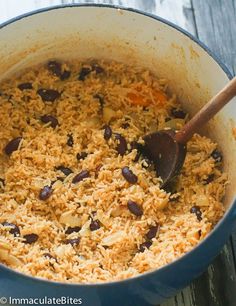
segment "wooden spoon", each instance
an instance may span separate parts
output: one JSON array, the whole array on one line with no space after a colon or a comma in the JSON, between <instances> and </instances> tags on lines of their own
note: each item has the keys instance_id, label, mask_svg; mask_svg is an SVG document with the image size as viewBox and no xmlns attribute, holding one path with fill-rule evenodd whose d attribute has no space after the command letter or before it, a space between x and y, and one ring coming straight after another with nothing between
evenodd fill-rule
<instances>
[{"instance_id":1,"label":"wooden spoon","mask_svg":"<svg viewBox=\"0 0 236 306\"><path fill-rule=\"evenodd\" d=\"M180 131L175 131L171 129L163 130L149 134L144 137L145 145L144 149L149 159L153 161L156 167L157 175L163 180L162 187L163 187L179 174L184 162L186 154L186 144L199 129L204 125L217 113L236 95L236 76L231 81L202 108Z\"/></svg>"}]
</instances>

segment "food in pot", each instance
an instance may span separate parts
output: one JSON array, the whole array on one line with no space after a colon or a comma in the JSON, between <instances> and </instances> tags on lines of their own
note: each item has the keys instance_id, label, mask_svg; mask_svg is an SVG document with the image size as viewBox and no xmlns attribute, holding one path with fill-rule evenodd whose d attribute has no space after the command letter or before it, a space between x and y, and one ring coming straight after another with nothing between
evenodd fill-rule
<instances>
[{"instance_id":1,"label":"food in pot","mask_svg":"<svg viewBox=\"0 0 236 306\"><path fill-rule=\"evenodd\" d=\"M186 158L181 174L163 190L152 163L145 154L143 136L148 133L166 128L180 129L189 117L174 96L167 93L167 81L157 78L148 71L115 62L93 61L63 63L53 59L48 63L21 73L18 77L6 81L0 85L0 152L0 261L12 268L30 275L63 282L92 283L125 279L168 264L194 248L212 229L224 213L223 198L227 179L221 168L223 157L216 143L207 137L196 134L188 144Z\"/></svg>"}]
</instances>

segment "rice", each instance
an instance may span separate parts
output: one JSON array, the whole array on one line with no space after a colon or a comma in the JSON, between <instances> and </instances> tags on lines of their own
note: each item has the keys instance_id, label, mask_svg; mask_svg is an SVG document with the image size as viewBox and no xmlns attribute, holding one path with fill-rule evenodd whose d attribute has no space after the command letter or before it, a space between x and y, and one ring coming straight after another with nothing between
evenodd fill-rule
<instances>
[{"instance_id":1,"label":"rice","mask_svg":"<svg viewBox=\"0 0 236 306\"><path fill-rule=\"evenodd\" d=\"M131 277L149 270L159 268L175 260L191 250L209 233L224 213L223 199L227 177L221 170L222 156L214 142L210 139L196 134L188 144L186 160L180 175L168 188L161 189L161 179L157 177L152 164L139 152L143 142L143 135L168 127L177 128L182 126L188 117L174 96L167 95L167 80L158 79L149 72L115 62L96 61L60 63L53 61L47 64L25 71L18 76L2 83L0 87L0 121L1 125L0 136L0 189L0 261L12 268L26 274L57 281L79 283L92 283L124 279ZM132 183L122 172L123 167L128 167L128 175L133 175ZM52 90L46 92L41 89Z\"/></svg>"}]
</instances>

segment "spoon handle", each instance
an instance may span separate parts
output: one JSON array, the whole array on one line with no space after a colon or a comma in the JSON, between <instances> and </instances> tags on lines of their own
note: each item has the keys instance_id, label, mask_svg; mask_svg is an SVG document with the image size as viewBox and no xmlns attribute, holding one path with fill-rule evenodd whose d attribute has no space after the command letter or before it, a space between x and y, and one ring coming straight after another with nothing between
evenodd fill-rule
<instances>
[{"instance_id":1,"label":"spoon handle","mask_svg":"<svg viewBox=\"0 0 236 306\"><path fill-rule=\"evenodd\" d=\"M190 140L192 137L194 133L195 133L204 125L218 112L236 95L236 77L235 77L218 93L205 105L203 107L189 122L187 122L185 126L175 135L175 139L178 143L182 143L183 144Z\"/></svg>"}]
</instances>

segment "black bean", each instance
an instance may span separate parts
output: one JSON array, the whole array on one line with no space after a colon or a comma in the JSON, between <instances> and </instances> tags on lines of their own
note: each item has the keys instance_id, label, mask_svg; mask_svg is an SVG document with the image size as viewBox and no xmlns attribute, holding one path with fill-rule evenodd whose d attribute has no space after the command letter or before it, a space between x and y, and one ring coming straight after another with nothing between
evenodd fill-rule
<instances>
[{"instance_id":1,"label":"black bean","mask_svg":"<svg viewBox=\"0 0 236 306\"><path fill-rule=\"evenodd\" d=\"M120 126L124 129L126 129L130 127L130 124L127 122L124 123Z\"/></svg>"},{"instance_id":2,"label":"black bean","mask_svg":"<svg viewBox=\"0 0 236 306\"><path fill-rule=\"evenodd\" d=\"M207 180L206 178L203 182L204 185L211 183L214 179L215 175L214 174L210 174L207 178Z\"/></svg>"},{"instance_id":3,"label":"black bean","mask_svg":"<svg viewBox=\"0 0 236 306\"><path fill-rule=\"evenodd\" d=\"M141 216L143 215L143 211L141 207L135 202L131 200L128 200L127 206L131 213L132 213L137 216Z\"/></svg>"},{"instance_id":4,"label":"black bean","mask_svg":"<svg viewBox=\"0 0 236 306\"><path fill-rule=\"evenodd\" d=\"M194 213L196 216L199 222L200 221L202 220L202 213L199 206L194 206L190 209L190 213Z\"/></svg>"},{"instance_id":5,"label":"black bean","mask_svg":"<svg viewBox=\"0 0 236 306\"><path fill-rule=\"evenodd\" d=\"M13 152L17 150L22 139L22 137L18 137L13 139L5 146L4 150L7 155L11 155Z\"/></svg>"},{"instance_id":6,"label":"black bean","mask_svg":"<svg viewBox=\"0 0 236 306\"><path fill-rule=\"evenodd\" d=\"M216 149L211 153L211 157L217 162L221 162L223 158L222 153L218 150Z\"/></svg>"},{"instance_id":7,"label":"black bean","mask_svg":"<svg viewBox=\"0 0 236 306\"><path fill-rule=\"evenodd\" d=\"M92 72L92 69L88 67L82 67L79 74L78 79L78 80L83 81L84 81L87 76Z\"/></svg>"},{"instance_id":8,"label":"black bean","mask_svg":"<svg viewBox=\"0 0 236 306\"><path fill-rule=\"evenodd\" d=\"M100 65L96 64L93 64L92 66L92 70L96 72L96 74L100 74L104 72L104 67L103 69Z\"/></svg>"},{"instance_id":9,"label":"black bean","mask_svg":"<svg viewBox=\"0 0 236 306\"><path fill-rule=\"evenodd\" d=\"M51 89L45 89L41 88L40 90L39 88L37 92L45 103L45 101L53 102L60 97L61 93L60 94L57 90Z\"/></svg>"},{"instance_id":10,"label":"black bean","mask_svg":"<svg viewBox=\"0 0 236 306\"><path fill-rule=\"evenodd\" d=\"M80 243L80 237L72 239L66 239L65 242L67 244L71 244L72 246L77 245Z\"/></svg>"},{"instance_id":11,"label":"black bean","mask_svg":"<svg viewBox=\"0 0 236 306\"><path fill-rule=\"evenodd\" d=\"M83 180L84 180L84 179L89 177L89 172L86 170L84 170L82 171L73 178L72 183L74 184L79 182Z\"/></svg>"},{"instance_id":12,"label":"black bean","mask_svg":"<svg viewBox=\"0 0 236 306\"><path fill-rule=\"evenodd\" d=\"M48 67L49 71L50 71L55 75L59 77L62 81L68 79L70 77L71 73L69 70L66 70L62 72L62 67L61 63L60 63L56 61L49 61L48 63Z\"/></svg>"},{"instance_id":13,"label":"black bean","mask_svg":"<svg viewBox=\"0 0 236 306\"><path fill-rule=\"evenodd\" d=\"M24 82L26 83L22 83L18 85L18 87L21 91L29 89L32 89L33 88L32 83L28 82Z\"/></svg>"},{"instance_id":14,"label":"black bean","mask_svg":"<svg viewBox=\"0 0 236 306\"><path fill-rule=\"evenodd\" d=\"M115 137L118 141L118 145L117 145L116 149L119 155L120 154L122 156L124 155L127 149L127 143L125 138L120 134L117 133L116 132Z\"/></svg>"},{"instance_id":15,"label":"black bean","mask_svg":"<svg viewBox=\"0 0 236 306\"><path fill-rule=\"evenodd\" d=\"M152 244L152 242L151 241L147 241L143 243L139 246L139 252L143 252L146 250L144 249L149 249Z\"/></svg>"},{"instance_id":16,"label":"black bean","mask_svg":"<svg viewBox=\"0 0 236 306\"><path fill-rule=\"evenodd\" d=\"M70 234L74 232L79 232L81 229L81 227L77 226L75 227L68 227L66 231L65 230L65 234Z\"/></svg>"},{"instance_id":17,"label":"black bean","mask_svg":"<svg viewBox=\"0 0 236 306\"><path fill-rule=\"evenodd\" d=\"M90 230L93 231L98 230L100 228L100 224L99 220L92 220L90 224Z\"/></svg>"},{"instance_id":18,"label":"black bean","mask_svg":"<svg viewBox=\"0 0 236 306\"><path fill-rule=\"evenodd\" d=\"M100 105L101 109L103 109L105 102L104 103L104 99L100 94L96 94L95 93L94 98L99 100Z\"/></svg>"},{"instance_id":19,"label":"black bean","mask_svg":"<svg viewBox=\"0 0 236 306\"><path fill-rule=\"evenodd\" d=\"M54 60L50 61L49 61L47 65L49 71L50 71L55 75L59 77L61 76L61 63Z\"/></svg>"},{"instance_id":20,"label":"black bean","mask_svg":"<svg viewBox=\"0 0 236 306\"><path fill-rule=\"evenodd\" d=\"M5 185L5 180L1 178L0 177L0 182L1 182L4 187Z\"/></svg>"},{"instance_id":21,"label":"black bean","mask_svg":"<svg viewBox=\"0 0 236 306\"><path fill-rule=\"evenodd\" d=\"M51 186L44 186L40 191L39 195L39 199L44 201L48 199L52 194L52 190Z\"/></svg>"},{"instance_id":22,"label":"black bean","mask_svg":"<svg viewBox=\"0 0 236 306\"><path fill-rule=\"evenodd\" d=\"M182 110L176 108L172 108L171 111L171 115L176 118L184 119L186 117L186 113Z\"/></svg>"},{"instance_id":23,"label":"black bean","mask_svg":"<svg viewBox=\"0 0 236 306\"><path fill-rule=\"evenodd\" d=\"M105 140L109 140L111 138L112 134L112 130L110 126L106 125L104 127L104 138Z\"/></svg>"},{"instance_id":24,"label":"black bean","mask_svg":"<svg viewBox=\"0 0 236 306\"><path fill-rule=\"evenodd\" d=\"M9 232L16 237L16 236L20 236L20 231L19 227L15 224L7 222L3 222L2 225L10 228Z\"/></svg>"},{"instance_id":25,"label":"black bean","mask_svg":"<svg viewBox=\"0 0 236 306\"><path fill-rule=\"evenodd\" d=\"M137 183L138 178L137 177L132 171L133 170L128 169L130 168L126 166L122 168L122 174L125 179L130 183L133 184Z\"/></svg>"},{"instance_id":26,"label":"black bean","mask_svg":"<svg viewBox=\"0 0 236 306\"><path fill-rule=\"evenodd\" d=\"M149 228L149 230L146 235L147 239L150 240L156 237L158 234L160 227L159 223L158 225L152 226Z\"/></svg>"},{"instance_id":27,"label":"black bean","mask_svg":"<svg viewBox=\"0 0 236 306\"><path fill-rule=\"evenodd\" d=\"M73 136L72 134L68 134L67 137L68 137L67 140L67 145L71 147L72 147L74 143Z\"/></svg>"},{"instance_id":28,"label":"black bean","mask_svg":"<svg viewBox=\"0 0 236 306\"><path fill-rule=\"evenodd\" d=\"M58 121L57 118L53 117L55 116L49 115L44 115L40 117L41 121L44 123L48 123L50 122L51 127L54 128L58 125Z\"/></svg>"},{"instance_id":29,"label":"black bean","mask_svg":"<svg viewBox=\"0 0 236 306\"><path fill-rule=\"evenodd\" d=\"M64 175L65 174L67 176L72 173L74 172L69 168L63 166L59 166L57 167L56 168L56 169L61 171L61 173L62 171Z\"/></svg>"},{"instance_id":30,"label":"black bean","mask_svg":"<svg viewBox=\"0 0 236 306\"><path fill-rule=\"evenodd\" d=\"M78 161L85 159L88 155L88 153L84 152L80 152L82 153L77 153L77 155L76 156Z\"/></svg>"},{"instance_id":31,"label":"black bean","mask_svg":"<svg viewBox=\"0 0 236 306\"><path fill-rule=\"evenodd\" d=\"M71 71L67 70L65 70L65 71L61 73L60 79L63 81L69 78L70 78L71 74Z\"/></svg>"},{"instance_id":32,"label":"black bean","mask_svg":"<svg viewBox=\"0 0 236 306\"><path fill-rule=\"evenodd\" d=\"M28 244L31 244L37 241L39 237L37 234L31 233L33 234L28 234L23 236L23 237L25 240L24 242Z\"/></svg>"}]
</instances>

